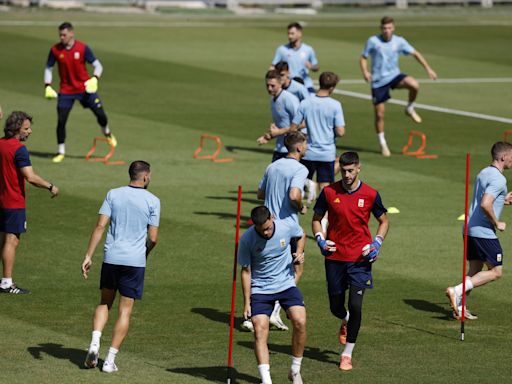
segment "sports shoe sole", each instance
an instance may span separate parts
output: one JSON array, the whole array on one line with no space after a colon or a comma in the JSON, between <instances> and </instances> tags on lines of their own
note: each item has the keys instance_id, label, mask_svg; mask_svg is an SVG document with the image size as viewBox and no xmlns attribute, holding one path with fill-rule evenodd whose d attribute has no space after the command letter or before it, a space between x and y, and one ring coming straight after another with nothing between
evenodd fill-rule
<instances>
[{"instance_id":1,"label":"sports shoe sole","mask_svg":"<svg viewBox=\"0 0 512 384\"><path fill-rule=\"evenodd\" d=\"M87 368L95 368L97 367L98 359L98 355L100 355L96 352L88 352L88 353L84 362L84 366Z\"/></svg>"},{"instance_id":2,"label":"sports shoe sole","mask_svg":"<svg viewBox=\"0 0 512 384\"><path fill-rule=\"evenodd\" d=\"M459 314L457 302L456 297L456 295L453 287L448 287L445 293L449 300L450 304L451 307L456 316L456 318L460 318L460 314Z\"/></svg>"},{"instance_id":3,"label":"sports shoe sole","mask_svg":"<svg viewBox=\"0 0 512 384\"><path fill-rule=\"evenodd\" d=\"M414 122L418 124L422 123L422 119L414 110L411 114L406 108L405 113L405 114L411 118Z\"/></svg>"}]
</instances>

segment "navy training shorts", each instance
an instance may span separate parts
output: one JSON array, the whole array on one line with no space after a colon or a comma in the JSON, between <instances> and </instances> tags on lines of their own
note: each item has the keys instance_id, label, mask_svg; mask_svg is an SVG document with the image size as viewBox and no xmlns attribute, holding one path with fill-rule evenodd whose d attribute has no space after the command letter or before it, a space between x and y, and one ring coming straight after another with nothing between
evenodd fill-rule
<instances>
[{"instance_id":1,"label":"navy training shorts","mask_svg":"<svg viewBox=\"0 0 512 384\"><path fill-rule=\"evenodd\" d=\"M398 75L386 85L376 88L372 88L372 101L374 105L376 105L384 102L391 98L390 93L390 89L395 89L398 85L407 75L402 73Z\"/></svg>"},{"instance_id":2,"label":"navy training shorts","mask_svg":"<svg viewBox=\"0 0 512 384\"><path fill-rule=\"evenodd\" d=\"M364 289L369 289L373 288L373 281L372 277L371 264L367 262L345 262L325 259L325 266L327 285L329 295L338 295L343 293L349 286L353 286Z\"/></svg>"},{"instance_id":3,"label":"navy training shorts","mask_svg":"<svg viewBox=\"0 0 512 384\"><path fill-rule=\"evenodd\" d=\"M334 161L330 162L319 161L307 160L302 159L301 162L308 170L308 174L307 178L312 180L316 172L317 176L317 182L322 183L333 183L335 180L334 167L335 163Z\"/></svg>"},{"instance_id":4,"label":"navy training shorts","mask_svg":"<svg viewBox=\"0 0 512 384\"><path fill-rule=\"evenodd\" d=\"M0 232L6 233L17 234L26 233L26 212L24 208L14 209L0 208Z\"/></svg>"},{"instance_id":5,"label":"navy training shorts","mask_svg":"<svg viewBox=\"0 0 512 384\"><path fill-rule=\"evenodd\" d=\"M305 306L301 291L296 287L291 287L279 293L271 294L251 294L250 301L251 299L251 317L264 314L270 317L274 309L275 301L278 301L285 311L292 306Z\"/></svg>"},{"instance_id":6,"label":"navy training shorts","mask_svg":"<svg viewBox=\"0 0 512 384\"><path fill-rule=\"evenodd\" d=\"M73 94L65 94L59 93L58 97L57 108L66 109L71 109L75 101L75 100L79 101L83 108L89 108L94 110L102 107L102 103L97 93L85 93Z\"/></svg>"},{"instance_id":7,"label":"navy training shorts","mask_svg":"<svg viewBox=\"0 0 512 384\"><path fill-rule=\"evenodd\" d=\"M468 242L467 247L467 260L479 260L486 263L490 264L494 266L502 266L503 253L502 248L498 239L492 239L480 238L468 236L467 239Z\"/></svg>"},{"instance_id":8,"label":"navy training shorts","mask_svg":"<svg viewBox=\"0 0 512 384\"><path fill-rule=\"evenodd\" d=\"M103 263L101 271L100 289L106 288L116 290L123 296L135 299L141 299L143 292L145 267L136 267Z\"/></svg>"}]
</instances>

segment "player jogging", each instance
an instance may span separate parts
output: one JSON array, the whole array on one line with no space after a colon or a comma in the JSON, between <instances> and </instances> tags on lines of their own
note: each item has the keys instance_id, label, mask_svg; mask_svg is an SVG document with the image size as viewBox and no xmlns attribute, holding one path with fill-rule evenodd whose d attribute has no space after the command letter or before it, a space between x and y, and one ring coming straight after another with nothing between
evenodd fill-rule
<instances>
[{"instance_id":1,"label":"player jogging","mask_svg":"<svg viewBox=\"0 0 512 384\"><path fill-rule=\"evenodd\" d=\"M301 101L307 98L311 95L308 90L303 84L299 82L294 79L290 78L289 67L287 62L281 61L275 65L275 70L279 72L282 84L282 88L287 91L291 93L295 96Z\"/></svg>"},{"instance_id":2,"label":"player jogging","mask_svg":"<svg viewBox=\"0 0 512 384\"><path fill-rule=\"evenodd\" d=\"M44 73L45 91L45 97L49 99L57 98L57 112L58 116L57 131L58 153L52 160L55 164L64 161L65 155L66 123L70 112L75 101L79 101L84 108L90 108L96 117L98 123L109 144L115 147L118 142L109 129L107 117L97 91L98 87L98 79L102 76L103 68L100 62L94 55L91 49L81 41L75 40L72 23L64 22L59 27L60 42L52 46L49 53ZM60 89L58 94L52 87L52 69L57 62L60 79ZM91 64L94 68L93 77L89 75L85 63Z\"/></svg>"},{"instance_id":3,"label":"player jogging","mask_svg":"<svg viewBox=\"0 0 512 384\"><path fill-rule=\"evenodd\" d=\"M408 103L405 112L415 123L421 123L422 119L416 112L413 104L417 97L419 89L419 82L411 76L401 73L398 65L399 55L412 55L425 69L430 79L435 80L437 76L421 53L410 45L403 37L394 35L395 25L393 18L385 16L381 20L381 34L370 37L367 41L360 59L360 67L366 82L371 82L372 94L375 116L375 127L383 156L387 157L391 155L384 134L384 125L385 103L390 97L390 89L405 89L409 90ZM371 74L368 70L367 58L371 57Z\"/></svg>"},{"instance_id":4,"label":"player jogging","mask_svg":"<svg viewBox=\"0 0 512 384\"><path fill-rule=\"evenodd\" d=\"M258 365L258 370L263 384L271 384L269 352L267 343L269 331L269 319L274 307L275 301L279 301L290 319L293 327L292 342L292 362L288 378L294 384L303 384L300 371L306 338L306 312L301 292L296 286L293 266L293 262L302 263L306 237L301 227L292 220L274 220L268 208L264 206L257 206L251 212L251 218L254 224L241 236L238 252L238 262L241 266L241 276L244 299L244 318L252 317L255 334L255 353ZM293 257L290 248L290 240L299 237L296 253Z\"/></svg>"},{"instance_id":5,"label":"player jogging","mask_svg":"<svg viewBox=\"0 0 512 384\"><path fill-rule=\"evenodd\" d=\"M270 69L274 69L274 67L278 62L283 61L287 62L289 66L290 76L292 78L298 77L304 81L304 84L310 93L315 93L312 80L309 76L309 70L316 72L319 70L319 66L314 49L310 46L302 42L302 27L298 22L293 22L287 26L289 44L279 46L276 50Z\"/></svg>"},{"instance_id":6,"label":"player jogging","mask_svg":"<svg viewBox=\"0 0 512 384\"><path fill-rule=\"evenodd\" d=\"M91 235L87 251L81 267L83 276L87 279L92 262L92 256L108 224L108 229L104 249L104 256L100 278L101 300L94 313L92 337L84 365L88 368L97 367L102 332L106 324L117 292L120 294L118 314L118 318L114 326L111 345L102 368L103 372L110 373L118 371L115 359L127 333L134 301L142 298L146 263L147 258L157 241L160 212L160 202L158 198L146 190L150 182L151 176L150 165L144 161L133 161L129 168L130 184L126 186L110 190L107 195L100 209L97 224Z\"/></svg>"},{"instance_id":7,"label":"player jogging","mask_svg":"<svg viewBox=\"0 0 512 384\"><path fill-rule=\"evenodd\" d=\"M29 294L29 291L18 286L13 282L12 277L17 248L20 241L21 234L26 232L26 214L25 181L39 188L47 189L50 193L52 198L59 194L59 190L56 186L42 178L34 172L27 147L23 144L32 133L31 123L33 118L23 111L14 111L7 117L4 129L4 137L0 139L0 240L1 256L3 264L3 277L0 284L0 293L17 294Z\"/></svg>"},{"instance_id":8,"label":"player jogging","mask_svg":"<svg viewBox=\"0 0 512 384\"><path fill-rule=\"evenodd\" d=\"M301 132L295 131L287 135L285 139L285 145L288 151L287 157L278 160L270 164L267 168L258 188L257 197L265 201L265 205L270 211L274 218L278 220L291 220L299 224L298 213L305 214L308 208L302 204L302 197L305 181L307 177L308 171L306 167L299 162L304 155L307 148L307 136ZM288 328L281 319L280 314L281 306L277 300L270 318L270 324L281 330L288 330ZM303 263L294 265L295 279L297 285L304 269ZM292 254L296 252L296 245L297 239L292 239L291 244L291 250Z\"/></svg>"},{"instance_id":9,"label":"player jogging","mask_svg":"<svg viewBox=\"0 0 512 384\"><path fill-rule=\"evenodd\" d=\"M372 263L376 260L389 227L387 216L379 194L376 190L359 180L360 166L358 153L354 152L345 152L340 156L341 180L326 187L322 191L315 205L312 223L312 229L321 252L325 257L325 268L331 314L342 320L339 335L339 342L346 345L341 355L339 369L346 371L352 369L352 354L361 324L363 297L365 290L373 287L372 270ZM371 213L378 220L377 235L372 239L368 224ZM329 224L327 233L323 233L321 221L327 212L329 216ZM345 295L348 289L348 312L345 306Z\"/></svg>"},{"instance_id":10,"label":"player jogging","mask_svg":"<svg viewBox=\"0 0 512 384\"><path fill-rule=\"evenodd\" d=\"M495 230L504 231L507 224L499 219L504 205L510 205L512 201L512 192L507 193L507 182L503 172L512 167L512 144L505 142L497 142L491 148L492 164L480 171L475 180L473 196L468 216L467 259L469 263L469 270L466 279L465 289L468 294L472 289L499 279L502 275L503 252ZM447 287L446 292L456 319L460 317L462 309L462 283L454 287ZM466 310L464 316L472 320L476 317ZM482 270L485 264L487 270Z\"/></svg>"}]
</instances>

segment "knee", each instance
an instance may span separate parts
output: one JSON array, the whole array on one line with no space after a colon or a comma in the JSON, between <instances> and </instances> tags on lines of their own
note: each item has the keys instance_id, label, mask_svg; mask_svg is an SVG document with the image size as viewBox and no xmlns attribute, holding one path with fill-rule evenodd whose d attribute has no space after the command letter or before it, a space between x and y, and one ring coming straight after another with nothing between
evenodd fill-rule
<instances>
[{"instance_id":1,"label":"knee","mask_svg":"<svg viewBox=\"0 0 512 384\"><path fill-rule=\"evenodd\" d=\"M501 278L503 273L501 268L496 268L492 271L494 271L494 280L499 280L497 279Z\"/></svg>"},{"instance_id":2,"label":"knee","mask_svg":"<svg viewBox=\"0 0 512 384\"><path fill-rule=\"evenodd\" d=\"M295 331L300 332L305 332L306 330L306 316L300 316L302 317L292 319L292 324Z\"/></svg>"},{"instance_id":3,"label":"knee","mask_svg":"<svg viewBox=\"0 0 512 384\"><path fill-rule=\"evenodd\" d=\"M349 313L352 315L350 316L362 314L361 313L362 311L362 303L349 303Z\"/></svg>"},{"instance_id":4,"label":"knee","mask_svg":"<svg viewBox=\"0 0 512 384\"><path fill-rule=\"evenodd\" d=\"M15 248L19 245L20 239L15 235L7 235L5 239L4 243L9 246Z\"/></svg>"},{"instance_id":5,"label":"knee","mask_svg":"<svg viewBox=\"0 0 512 384\"><path fill-rule=\"evenodd\" d=\"M415 79L411 79L408 85L409 85L409 89L410 89L417 92L419 91L420 86L419 82Z\"/></svg>"},{"instance_id":6,"label":"knee","mask_svg":"<svg viewBox=\"0 0 512 384\"><path fill-rule=\"evenodd\" d=\"M384 110L376 110L375 113L375 117L376 121L383 121L384 119L384 114L385 116Z\"/></svg>"},{"instance_id":7,"label":"knee","mask_svg":"<svg viewBox=\"0 0 512 384\"><path fill-rule=\"evenodd\" d=\"M333 315L340 319L344 319L346 317L347 313L347 312L344 307L341 303L335 303L331 302L330 305L330 310Z\"/></svg>"}]
</instances>

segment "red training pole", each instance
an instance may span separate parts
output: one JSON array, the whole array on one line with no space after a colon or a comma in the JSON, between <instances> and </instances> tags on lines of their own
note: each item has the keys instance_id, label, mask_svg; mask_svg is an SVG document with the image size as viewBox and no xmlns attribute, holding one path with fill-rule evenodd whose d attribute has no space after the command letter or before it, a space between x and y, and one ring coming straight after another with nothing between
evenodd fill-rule
<instances>
[{"instance_id":1,"label":"red training pole","mask_svg":"<svg viewBox=\"0 0 512 384\"><path fill-rule=\"evenodd\" d=\"M227 384L231 383L233 370L232 367L233 338L234 323L235 309L236 289L237 271L237 257L239 241L241 207L242 187L238 185L237 212L236 223L235 246L233 268L232 288L231 303L230 326L229 340L228 355L228 361Z\"/></svg>"},{"instance_id":2,"label":"red training pole","mask_svg":"<svg viewBox=\"0 0 512 384\"><path fill-rule=\"evenodd\" d=\"M469 192L470 163L470 155L471 154L467 153L466 158L466 171L465 194L465 209L464 214L465 220L464 224L463 257L462 286L462 301L461 324L461 333L460 340L464 341L465 334L464 329L465 312L466 292L466 271L467 249L468 223Z\"/></svg>"}]
</instances>

